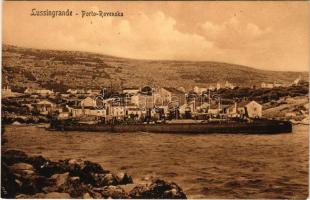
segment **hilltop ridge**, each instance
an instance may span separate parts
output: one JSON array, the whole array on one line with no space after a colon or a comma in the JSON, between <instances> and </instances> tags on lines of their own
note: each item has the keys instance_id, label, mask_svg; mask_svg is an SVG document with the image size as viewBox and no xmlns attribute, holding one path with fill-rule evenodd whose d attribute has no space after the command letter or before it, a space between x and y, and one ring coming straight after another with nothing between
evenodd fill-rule
<instances>
[{"instance_id":1,"label":"hilltop ridge","mask_svg":"<svg viewBox=\"0 0 310 200\"><path fill-rule=\"evenodd\" d=\"M308 79L308 72L289 72L261 70L245 66L227 63L204 61L181 61L159 60L142 60L123 58L86 52L35 49L18 47L10 45L3 45L2 56L3 62L2 66L3 84L8 85L13 88L23 88L27 87L40 88L44 87L49 89L64 90L68 88L98 88L111 86L115 88L133 87L147 85L175 87L183 86L187 89L197 86L206 86L220 82L228 81L236 85L246 87L258 86L263 82L271 82L290 83L299 76L303 79Z\"/></svg>"}]
</instances>

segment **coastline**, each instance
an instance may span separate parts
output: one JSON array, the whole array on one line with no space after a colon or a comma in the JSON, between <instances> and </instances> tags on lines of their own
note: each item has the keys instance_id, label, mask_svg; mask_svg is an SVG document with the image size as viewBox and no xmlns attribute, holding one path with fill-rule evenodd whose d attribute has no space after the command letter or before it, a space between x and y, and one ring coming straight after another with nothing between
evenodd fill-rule
<instances>
[{"instance_id":1,"label":"coastline","mask_svg":"<svg viewBox=\"0 0 310 200\"><path fill-rule=\"evenodd\" d=\"M85 199L96 198L132 199L143 198L187 199L186 196L178 185L172 182L168 182L158 179L154 179L145 184L135 184L131 176L124 172L120 172L115 174L103 168L99 164L86 160L85 161L73 159L59 160L58 162L52 161L41 156L30 156L19 150L8 150L2 152L1 159L1 168L3 173L1 179L2 183L1 196L4 198L58 198L81 198Z\"/></svg>"},{"instance_id":2,"label":"coastline","mask_svg":"<svg viewBox=\"0 0 310 200\"><path fill-rule=\"evenodd\" d=\"M307 156L308 126L302 125L293 125L293 134L254 135L240 134L212 134L208 135L200 134L191 135L177 134L155 134L142 132L132 133L121 133L73 132L62 131L50 132L35 125L28 127L11 125L6 127L6 134L9 142L3 146L9 149L17 149L25 152L30 155L40 155L53 161L64 160L68 158L87 160L97 163L114 172L124 171L133 177L133 182L142 184L154 178L176 182L180 186L189 198L244 198L248 196L248 188L252 190L251 196L258 198L279 198L282 194L282 198L304 198L307 190L305 184L307 172ZM235 183L242 187L234 188ZM280 193L278 187L285 191ZM17 138L23 138L22 142ZM298 167L298 171L294 170Z\"/></svg>"}]
</instances>

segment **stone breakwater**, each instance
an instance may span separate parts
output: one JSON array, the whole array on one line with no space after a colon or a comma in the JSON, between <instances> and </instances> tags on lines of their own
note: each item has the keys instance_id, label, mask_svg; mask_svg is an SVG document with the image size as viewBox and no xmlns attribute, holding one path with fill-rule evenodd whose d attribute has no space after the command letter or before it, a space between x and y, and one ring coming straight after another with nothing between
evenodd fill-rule
<instances>
[{"instance_id":1,"label":"stone breakwater","mask_svg":"<svg viewBox=\"0 0 310 200\"><path fill-rule=\"evenodd\" d=\"M4 198L82 198L91 198L138 199L187 199L186 195L178 185L172 182L168 182L158 179L154 179L145 184L134 184L131 176L123 172L116 174L109 171L103 168L99 164L89 161L71 159L61 160L57 162L49 160L41 156L29 156L22 151L16 150L9 150L2 153L1 174L1 197Z\"/></svg>"}]
</instances>

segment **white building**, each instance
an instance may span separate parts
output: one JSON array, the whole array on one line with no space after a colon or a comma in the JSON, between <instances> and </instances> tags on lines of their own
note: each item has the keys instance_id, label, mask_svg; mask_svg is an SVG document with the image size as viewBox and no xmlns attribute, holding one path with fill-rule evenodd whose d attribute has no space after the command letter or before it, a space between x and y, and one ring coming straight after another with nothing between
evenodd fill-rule
<instances>
[{"instance_id":1,"label":"white building","mask_svg":"<svg viewBox=\"0 0 310 200\"><path fill-rule=\"evenodd\" d=\"M60 114L59 112L58 119L65 119L69 118L70 114L69 112L61 112Z\"/></svg>"},{"instance_id":2,"label":"white building","mask_svg":"<svg viewBox=\"0 0 310 200\"><path fill-rule=\"evenodd\" d=\"M69 89L65 92L72 94L77 94L79 92L75 89Z\"/></svg>"},{"instance_id":3,"label":"white building","mask_svg":"<svg viewBox=\"0 0 310 200\"><path fill-rule=\"evenodd\" d=\"M255 101L251 101L249 102L245 101L238 104L237 109L238 114L242 115L240 116L244 115L250 118L261 118L262 116L262 105Z\"/></svg>"},{"instance_id":4,"label":"white building","mask_svg":"<svg viewBox=\"0 0 310 200\"><path fill-rule=\"evenodd\" d=\"M124 95L125 94L129 94L133 95L138 93L140 90L139 88L126 88L124 89L123 90Z\"/></svg>"},{"instance_id":5,"label":"white building","mask_svg":"<svg viewBox=\"0 0 310 200\"><path fill-rule=\"evenodd\" d=\"M262 88L273 88L274 86L274 84L272 83L268 83L262 82L261 87Z\"/></svg>"},{"instance_id":6,"label":"white building","mask_svg":"<svg viewBox=\"0 0 310 200\"><path fill-rule=\"evenodd\" d=\"M8 86L4 88L2 88L2 97L6 98L4 97L10 97L14 96L14 94Z\"/></svg>"},{"instance_id":7,"label":"white building","mask_svg":"<svg viewBox=\"0 0 310 200\"><path fill-rule=\"evenodd\" d=\"M24 93L29 94L39 94L40 96L44 96L53 95L54 93L54 91L53 90L43 89L36 89L38 90L34 89L28 88L24 91Z\"/></svg>"},{"instance_id":8,"label":"white building","mask_svg":"<svg viewBox=\"0 0 310 200\"><path fill-rule=\"evenodd\" d=\"M235 87L233 84L227 81L226 81L224 86L225 88L234 89Z\"/></svg>"},{"instance_id":9,"label":"white building","mask_svg":"<svg viewBox=\"0 0 310 200\"><path fill-rule=\"evenodd\" d=\"M270 89L276 87L283 87L286 85L279 83L276 82L272 83L267 83L263 82L261 85L261 88L269 88Z\"/></svg>"},{"instance_id":10,"label":"white building","mask_svg":"<svg viewBox=\"0 0 310 200\"><path fill-rule=\"evenodd\" d=\"M104 117L106 117L106 114L107 110L105 109L98 109L89 107L85 108L82 108L79 107L75 108L67 108L69 109L69 113L71 113L72 117L77 118L83 117L86 116Z\"/></svg>"},{"instance_id":11,"label":"white building","mask_svg":"<svg viewBox=\"0 0 310 200\"><path fill-rule=\"evenodd\" d=\"M132 104L136 105L137 106L141 109L153 108L155 104L154 105L155 98L154 100L154 95L137 94L136 94L132 96L131 96L130 100Z\"/></svg>"},{"instance_id":12,"label":"white building","mask_svg":"<svg viewBox=\"0 0 310 200\"><path fill-rule=\"evenodd\" d=\"M87 97L81 101L80 104L82 108L90 107L95 108L96 108L96 102L95 98L91 97Z\"/></svg>"},{"instance_id":13,"label":"white building","mask_svg":"<svg viewBox=\"0 0 310 200\"><path fill-rule=\"evenodd\" d=\"M34 92L42 96L46 96L54 94L53 90L43 89L39 89L41 90L37 90Z\"/></svg>"},{"instance_id":14,"label":"white building","mask_svg":"<svg viewBox=\"0 0 310 200\"><path fill-rule=\"evenodd\" d=\"M72 115L72 117L77 118L84 116L84 112L82 108L70 108L69 111Z\"/></svg>"},{"instance_id":15,"label":"white building","mask_svg":"<svg viewBox=\"0 0 310 200\"><path fill-rule=\"evenodd\" d=\"M104 117L106 116L106 110L104 109L99 109L91 108L89 109L84 109L84 115L89 116Z\"/></svg>"},{"instance_id":16,"label":"white building","mask_svg":"<svg viewBox=\"0 0 310 200\"><path fill-rule=\"evenodd\" d=\"M214 86L210 85L208 89L212 91L214 91L216 88Z\"/></svg>"},{"instance_id":17,"label":"white building","mask_svg":"<svg viewBox=\"0 0 310 200\"><path fill-rule=\"evenodd\" d=\"M122 119L124 118L126 113L125 112L125 107L123 106L114 106L110 107L111 111L110 109L111 112L109 113L113 116L111 117L116 117L118 119Z\"/></svg>"},{"instance_id":18,"label":"white building","mask_svg":"<svg viewBox=\"0 0 310 200\"><path fill-rule=\"evenodd\" d=\"M196 86L194 88L194 92L201 95L202 93L207 91L209 89L207 88L203 88Z\"/></svg>"},{"instance_id":19,"label":"white building","mask_svg":"<svg viewBox=\"0 0 310 200\"><path fill-rule=\"evenodd\" d=\"M216 88L217 90L221 89L221 84L219 83L216 84Z\"/></svg>"},{"instance_id":20,"label":"white building","mask_svg":"<svg viewBox=\"0 0 310 200\"><path fill-rule=\"evenodd\" d=\"M56 110L56 104L50 101L46 100L42 100L42 101L37 102L39 103L34 104L34 108L41 114L43 115L47 115L52 112Z\"/></svg>"},{"instance_id":21,"label":"white building","mask_svg":"<svg viewBox=\"0 0 310 200\"><path fill-rule=\"evenodd\" d=\"M245 106L247 110L247 113L248 117L253 118L261 118L262 116L262 105L260 104L255 101L252 101L250 102Z\"/></svg>"},{"instance_id":22,"label":"white building","mask_svg":"<svg viewBox=\"0 0 310 200\"><path fill-rule=\"evenodd\" d=\"M160 98L162 98L163 105L167 105L173 102L178 104L179 105L183 105L186 101L185 97L185 93L181 91L174 88L168 87L162 87L164 88L160 88L158 94L159 92Z\"/></svg>"}]
</instances>

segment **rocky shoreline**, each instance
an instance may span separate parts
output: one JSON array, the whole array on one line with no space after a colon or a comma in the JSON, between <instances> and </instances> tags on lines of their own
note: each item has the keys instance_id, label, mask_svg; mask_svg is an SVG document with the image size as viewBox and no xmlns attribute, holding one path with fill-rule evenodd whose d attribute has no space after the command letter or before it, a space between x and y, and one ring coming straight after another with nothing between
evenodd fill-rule
<instances>
[{"instance_id":1,"label":"rocky shoreline","mask_svg":"<svg viewBox=\"0 0 310 200\"><path fill-rule=\"evenodd\" d=\"M264 109L263 114L266 118L284 120L290 121L292 124L299 125L299 124L304 125L309 125L309 100L307 96L299 96L297 97L284 97L276 101L269 102L263 105Z\"/></svg>"},{"instance_id":2,"label":"rocky shoreline","mask_svg":"<svg viewBox=\"0 0 310 200\"><path fill-rule=\"evenodd\" d=\"M124 172L120 172L116 174L105 169L97 163L85 160L68 159L55 162L41 156L28 156L25 152L17 150L9 150L2 152L1 173L2 173L1 180L1 198L58 198L62 199L77 198L92 199L90 198L137 199L185 199L187 198L184 192L177 184L158 179L154 179L145 184L135 184L131 176Z\"/></svg>"}]
</instances>

